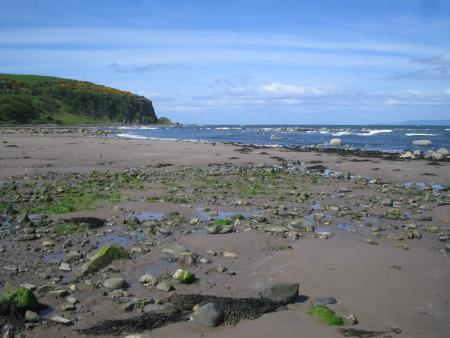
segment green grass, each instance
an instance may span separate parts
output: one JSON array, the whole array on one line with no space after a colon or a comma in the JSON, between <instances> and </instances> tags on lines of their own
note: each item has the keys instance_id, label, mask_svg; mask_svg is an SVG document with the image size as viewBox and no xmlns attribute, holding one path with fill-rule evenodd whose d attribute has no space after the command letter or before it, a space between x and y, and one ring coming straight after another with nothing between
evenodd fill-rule
<instances>
[{"instance_id":1,"label":"green grass","mask_svg":"<svg viewBox=\"0 0 450 338\"><path fill-rule=\"evenodd\" d=\"M321 305L312 305L308 313L314 318L315 318L328 325L342 325L344 324L344 320L343 318L336 315L334 311L330 310L328 307Z\"/></svg>"},{"instance_id":2,"label":"green grass","mask_svg":"<svg viewBox=\"0 0 450 338\"><path fill-rule=\"evenodd\" d=\"M3 211L9 209L11 207L11 203L5 202L0 202L0 211Z\"/></svg>"},{"instance_id":3,"label":"green grass","mask_svg":"<svg viewBox=\"0 0 450 338\"><path fill-rule=\"evenodd\" d=\"M88 116L72 114L67 112L57 112L59 113L48 114L57 122L55 123L66 125L88 124L101 124L105 122L104 120L98 119Z\"/></svg>"},{"instance_id":4,"label":"green grass","mask_svg":"<svg viewBox=\"0 0 450 338\"><path fill-rule=\"evenodd\" d=\"M147 198L146 201L150 203L158 202L160 199L159 197L155 196L151 196Z\"/></svg>"},{"instance_id":5,"label":"green grass","mask_svg":"<svg viewBox=\"0 0 450 338\"><path fill-rule=\"evenodd\" d=\"M49 76L31 75L17 74L8 74L0 73L0 78L3 77L12 79L20 81L29 84L35 84L39 83L52 81L53 82L58 82L66 79L57 77Z\"/></svg>"}]
</instances>

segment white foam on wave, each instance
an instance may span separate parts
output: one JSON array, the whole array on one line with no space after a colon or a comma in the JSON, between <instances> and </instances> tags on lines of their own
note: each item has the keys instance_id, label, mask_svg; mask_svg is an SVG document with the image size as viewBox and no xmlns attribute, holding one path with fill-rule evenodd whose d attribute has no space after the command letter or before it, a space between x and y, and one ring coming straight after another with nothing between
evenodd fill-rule
<instances>
[{"instance_id":1,"label":"white foam on wave","mask_svg":"<svg viewBox=\"0 0 450 338\"><path fill-rule=\"evenodd\" d=\"M331 135L336 136L341 136L350 135L354 134L354 133L347 131L341 131L339 132L334 133Z\"/></svg>"},{"instance_id":2,"label":"white foam on wave","mask_svg":"<svg viewBox=\"0 0 450 338\"><path fill-rule=\"evenodd\" d=\"M437 136L442 134L438 134L424 133L408 133L404 135L409 136Z\"/></svg>"},{"instance_id":3,"label":"white foam on wave","mask_svg":"<svg viewBox=\"0 0 450 338\"><path fill-rule=\"evenodd\" d=\"M121 126L117 128L120 130L131 130L135 129L140 130L153 130L160 129L157 127L141 126L137 127L129 126Z\"/></svg>"},{"instance_id":4,"label":"white foam on wave","mask_svg":"<svg viewBox=\"0 0 450 338\"><path fill-rule=\"evenodd\" d=\"M123 133L121 134L117 134L117 137L123 138L134 139L151 139L148 137L127 133Z\"/></svg>"},{"instance_id":5,"label":"white foam on wave","mask_svg":"<svg viewBox=\"0 0 450 338\"><path fill-rule=\"evenodd\" d=\"M220 130L242 130L242 127L217 127L213 129Z\"/></svg>"},{"instance_id":6,"label":"white foam on wave","mask_svg":"<svg viewBox=\"0 0 450 338\"><path fill-rule=\"evenodd\" d=\"M371 136L383 133L390 133L394 130L388 129L364 129L362 131L364 132L360 133L356 133L356 135L361 136Z\"/></svg>"}]
</instances>

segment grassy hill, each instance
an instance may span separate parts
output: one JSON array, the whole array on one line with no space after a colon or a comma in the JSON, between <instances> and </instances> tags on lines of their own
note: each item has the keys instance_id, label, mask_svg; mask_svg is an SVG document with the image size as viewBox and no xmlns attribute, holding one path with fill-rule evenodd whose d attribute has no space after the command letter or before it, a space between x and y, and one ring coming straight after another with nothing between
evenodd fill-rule
<instances>
[{"instance_id":1,"label":"grassy hill","mask_svg":"<svg viewBox=\"0 0 450 338\"><path fill-rule=\"evenodd\" d=\"M79 81L49 76L6 74L0 74L0 124L19 124L42 123L73 124L135 123L144 124L157 123L157 118L151 101L141 96L128 92L84 81Z\"/></svg>"}]
</instances>

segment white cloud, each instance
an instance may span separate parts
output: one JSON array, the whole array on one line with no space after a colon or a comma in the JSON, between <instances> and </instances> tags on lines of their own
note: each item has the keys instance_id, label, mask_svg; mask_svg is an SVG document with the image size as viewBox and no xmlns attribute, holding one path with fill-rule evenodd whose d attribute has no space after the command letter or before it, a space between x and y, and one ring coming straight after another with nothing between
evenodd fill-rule
<instances>
[{"instance_id":1,"label":"white cloud","mask_svg":"<svg viewBox=\"0 0 450 338\"><path fill-rule=\"evenodd\" d=\"M299 86L295 85L279 83L280 82L274 82L269 84L261 86L261 89L265 92L272 94L278 95L299 96L318 96L327 95L331 94L335 92L332 88L324 87Z\"/></svg>"}]
</instances>

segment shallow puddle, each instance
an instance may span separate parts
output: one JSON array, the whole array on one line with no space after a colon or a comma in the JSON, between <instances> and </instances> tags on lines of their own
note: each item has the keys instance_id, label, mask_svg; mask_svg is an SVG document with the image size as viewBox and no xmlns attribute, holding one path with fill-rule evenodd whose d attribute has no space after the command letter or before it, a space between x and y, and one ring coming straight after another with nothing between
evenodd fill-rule
<instances>
[{"instance_id":1,"label":"shallow puddle","mask_svg":"<svg viewBox=\"0 0 450 338\"><path fill-rule=\"evenodd\" d=\"M138 242L145 239L146 237L145 233L141 230L133 231L131 230L127 231L121 226L117 226L107 230L103 233L96 234L89 237L90 241L96 243L101 247L109 244L114 243L118 244L126 248L137 243Z\"/></svg>"}]
</instances>

